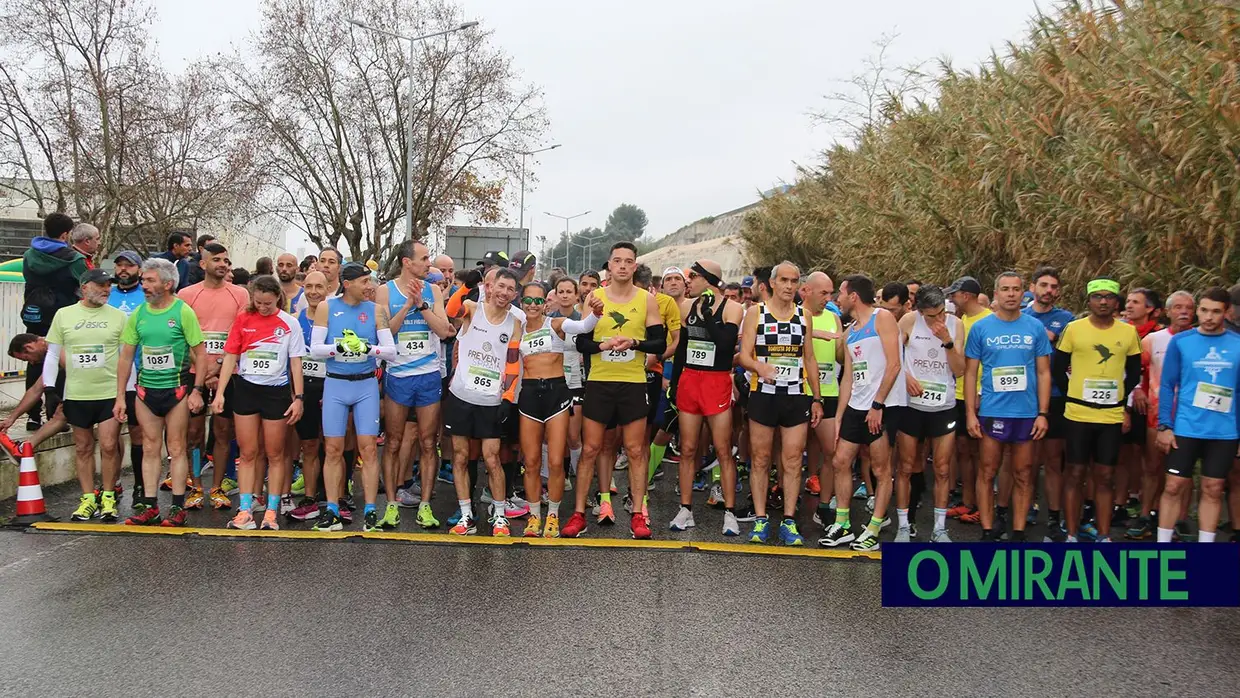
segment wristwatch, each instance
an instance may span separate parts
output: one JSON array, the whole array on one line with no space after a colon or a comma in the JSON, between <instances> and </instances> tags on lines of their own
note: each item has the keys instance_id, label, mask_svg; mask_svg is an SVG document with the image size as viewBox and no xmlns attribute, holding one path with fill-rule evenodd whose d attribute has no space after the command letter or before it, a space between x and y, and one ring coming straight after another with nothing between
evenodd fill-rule
<instances>
[{"instance_id":1,"label":"wristwatch","mask_svg":"<svg viewBox=\"0 0 1240 698\"><path fill-rule=\"evenodd\" d=\"M950 351L954 348L954 341L950 341L946 343L941 344L942 348L946 349Z\"/></svg>"},{"instance_id":2,"label":"wristwatch","mask_svg":"<svg viewBox=\"0 0 1240 698\"><path fill-rule=\"evenodd\" d=\"M1157 432L1162 433L1160 432L1169 431L1173 428L1167 425L1160 424L1157 428Z\"/></svg>"},{"instance_id":3,"label":"wristwatch","mask_svg":"<svg viewBox=\"0 0 1240 698\"><path fill-rule=\"evenodd\" d=\"M304 394L295 394L293 397L294 400L300 400L304 401Z\"/></svg>"},{"instance_id":4,"label":"wristwatch","mask_svg":"<svg viewBox=\"0 0 1240 698\"><path fill-rule=\"evenodd\" d=\"M205 386L203 385L196 385L192 387L195 391L201 394L205 393Z\"/></svg>"},{"instance_id":5,"label":"wristwatch","mask_svg":"<svg viewBox=\"0 0 1240 698\"><path fill-rule=\"evenodd\" d=\"M877 400L872 402L871 409L880 410L885 410L885 404Z\"/></svg>"},{"instance_id":6,"label":"wristwatch","mask_svg":"<svg viewBox=\"0 0 1240 698\"><path fill-rule=\"evenodd\" d=\"M429 309L431 305L427 301L423 300L421 304L417 308L418 311L423 312Z\"/></svg>"},{"instance_id":7,"label":"wristwatch","mask_svg":"<svg viewBox=\"0 0 1240 698\"><path fill-rule=\"evenodd\" d=\"M1049 419L1049 414L1045 412L1039 412L1037 416L1040 417L1044 418Z\"/></svg>"}]
</instances>

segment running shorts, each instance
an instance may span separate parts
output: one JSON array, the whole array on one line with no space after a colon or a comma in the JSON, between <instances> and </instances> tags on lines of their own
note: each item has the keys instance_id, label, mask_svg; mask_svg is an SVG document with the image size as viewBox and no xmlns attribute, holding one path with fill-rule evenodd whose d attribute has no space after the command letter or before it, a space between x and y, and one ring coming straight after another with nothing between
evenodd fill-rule
<instances>
[{"instance_id":1,"label":"running shorts","mask_svg":"<svg viewBox=\"0 0 1240 698\"><path fill-rule=\"evenodd\" d=\"M237 377L234 381L230 381L230 388L235 384L234 395L234 416L259 415L263 420L274 421L286 419L285 414L292 402L291 385L273 386L259 385L248 381L243 377Z\"/></svg>"},{"instance_id":2,"label":"running shorts","mask_svg":"<svg viewBox=\"0 0 1240 698\"><path fill-rule=\"evenodd\" d=\"M450 436L484 440L493 439L501 439L507 430L507 425L501 422L505 410L510 409L505 405L479 406L466 402L449 391L442 402L444 431ZM514 416L507 421L518 421Z\"/></svg>"},{"instance_id":3,"label":"running shorts","mask_svg":"<svg viewBox=\"0 0 1240 698\"><path fill-rule=\"evenodd\" d=\"M181 402L187 398L192 387L188 385L182 385L175 388L146 388L139 385L136 390L137 397L156 417L164 418Z\"/></svg>"},{"instance_id":4,"label":"running shorts","mask_svg":"<svg viewBox=\"0 0 1240 698\"><path fill-rule=\"evenodd\" d=\"M635 383L594 381L586 380L583 408L584 417L610 428L626 425L636 421L647 419L650 408L647 383Z\"/></svg>"},{"instance_id":5,"label":"running shorts","mask_svg":"<svg viewBox=\"0 0 1240 698\"><path fill-rule=\"evenodd\" d=\"M224 419L232 419L234 408L235 384L239 377L235 372L233 378L225 389L224 398L223 411L218 415L213 415L213 417ZM208 406L213 402L216 395L217 394L215 390L208 389L204 391L204 404Z\"/></svg>"},{"instance_id":6,"label":"running shorts","mask_svg":"<svg viewBox=\"0 0 1240 698\"><path fill-rule=\"evenodd\" d=\"M1167 474L1192 479L1196 462L1200 459L1202 477L1226 479L1232 467L1239 442L1234 440L1201 439L1176 436L1177 447L1166 456L1165 467Z\"/></svg>"},{"instance_id":7,"label":"running shorts","mask_svg":"<svg viewBox=\"0 0 1240 698\"><path fill-rule=\"evenodd\" d=\"M802 395L776 394L758 392L752 392L749 400L748 419L760 425L771 428L792 428L807 424L811 418L812 395Z\"/></svg>"},{"instance_id":8,"label":"running shorts","mask_svg":"<svg viewBox=\"0 0 1240 698\"><path fill-rule=\"evenodd\" d=\"M732 405L733 384L731 371L708 371L690 368L684 368L679 377L676 392L676 405L679 410L690 414L708 417L730 410Z\"/></svg>"},{"instance_id":9,"label":"running shorts","mask_svg":"<svg viewBox=\"0 0 1240 698\"><path fill-rule=\"evenodd\" d=\"M953 409L932 412L924 411L910 407L903 410L898 427L898 431L919 440L932 439L955 433L957 425L957 412Z\"/></svg>"},{"instance_id":10,"label":"running shorts","mask_svg":"<svg viewBox=\"0 0 1240 698\"><path fill-rule=\"evenodd\" d=\"M71 426L84 429L90 429L97 425L114 418L112 412L115 403L115 399L105 399L101 400L62 400L61 405L65 419Z\"/></svg>"},{"instance_id":11,"label":"running shorts","mask_svg":"<svg viewBox=\"0 0 1240 698\"><path fill-rule=\"evenodd\" d=\"M401 405L413 408L425 407L437 403L441 400L441 395L443 380L438 371L434 371L426 374L399 377L386 373L383 381L385 397Z\"/></svg>"},{"instance_id":12,"label":"running shorts","mask_svg":"<svg viewBox=\"0 0 1240 698\"><path fill-rule=\"evenodd\" d=\"M958 437L969 438L974 438L968 433L967 422L967 410L963 400L958 400L955 407L956 417L956 433Z\"/></svg>"},{"instance_id":13,"label":"running shorts","mask_svg":"<svg viewBox=\"0 0 1240 698\"><path fill-rule=\"evenodd\" d=\"M139 425L135 407L137 396L136 391L126 391L127 425L134 428Z\"/></svg>"},{"instance_id":14,"label":"running shorts","mask_svg":"<svg viewBox=\"0 0 1240 698\"><path fill-rule=\"evenodd\" d=\"M835 420L838 407L838 396L825 396L818 399L823 411L823 420Z\"/></svg>"},{"instance_id":15,"label":"running shorts","mask_svg":"<svg viewBox=\"0 0 1240 698\"><path fill-rule=\"evenodd\" d=\"M1018 444L1031 441L1035 418L1003 418L981 417L980 422L984 436L1004 444Z\"/></svg>"},{"instance_id":16,"label":"running shorts","mask_svg":"<svg viewBox=\"0 0 1240 698\"><path fill-rule=\"evenodd\" d=\"M1050 399L1048 417L1048 431L1045 439L1061 439L1065 438L1066 420L1065 414L1066 402L1066 398L1062 396L1052 396Z\"/></svg>"},{"instance_id":17,"label":"running shorts","mask_svg":"<svg viewBox=\"0 0 1240 698\"><path fill-rule=\"evenodd\" d=\"M661 416L663 409L660 401L666 397L666 391L663 387L663 379L661 373L647 372L648 411L647 418L648 423L652 424L656 424Z\"/></svg>"},{"instance_id":18,"label":"running shorts","mask_svg":"<svg viewBox=\"0 0 1240 698\"><path fill-rule=\"evenodd\" d=\"M324 379L311 377L304 377L304 383L305 397L303 407L303 417L296 423L295 428L298 436L303 442L321 439L322 420L322 408Z\"/></svg>"},{"instance_id":19,"label":"running shorts","mask_svg":"<svg viewBox=\"0 0 1240 698\"><path fill-rule=\"evenodd\" d=\"M527 378L522 381L518 405L518 410L522 416L540 423L544 423L570 409L572 402L572 396L564 377L547 379L539 379Z\"/></svg>"},{"instance_id":20,"label":"running shorts","mask_svg":"<svg viewBox=\"0 0 1240 698\"><path fill-rule=\"evenodd\" d=\"M1144 428L1146 420L1146 416L1138 413L1128 408L1127 413L1130 419L1131 429L1127 432L1122 434L1121 443L1127 445L1145 446L1146 442L1146 429Z\"/></svg>"},{"instance_id":21,"label":"running shorts","mask_svg":"<svg viewBox=\"0 0 1240 698\"><path fill-rule=\"evenodd\" d=\"M353 412L353 422L357 435L377 436L380 424L380 403L378 379L373 376L368 376L360 381L329 377L324 380L324 393L322 411L322 432L325 438L342 438L346 435L350 408Z\"/></svg>"},{"instance_id":22,"label":"running shorts","mask_svg":"<svg viewBox=\"0 0 1240 698\"><path fill-rule=\"evenodd\" d=\"M1101 424L1065 419L1065 462L1069 464L1115 466L1118 462L1120 449L1123 438L1122 424Z\"/></svg>"},{"instance_id":23,"label":"running shorts","mask_svg":"<svg viewBox=\"0 0 1240 698\"><path fill-rule=\"evenodd\" d=\"M868 411L859 410L846 406L838 426L840 440L859 445L869 445L882 438L888 429L887 416L884 414L884 422L878 434L871 432L866 422ZM884 413L890 409L884 409Z\"/></svg>"}]
</instances>

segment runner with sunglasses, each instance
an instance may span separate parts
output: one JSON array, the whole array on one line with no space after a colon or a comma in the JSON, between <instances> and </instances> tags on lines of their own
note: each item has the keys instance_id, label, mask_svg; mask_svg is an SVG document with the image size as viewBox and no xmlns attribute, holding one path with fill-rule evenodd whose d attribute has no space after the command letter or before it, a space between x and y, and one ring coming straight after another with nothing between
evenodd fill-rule
<instances>
[{"instance_id":1,"label":"runner with sunglasses","mask_svg":"<svg viewBox=\"0 0 1240 698\"><path fill-rule=\"evenodd\" d=\"M523 536L559 538L559 508L564 492L564 456L572 397L565 378L566 345L570 336L593 331L603 311L603 301L592 295L587 302L590 311L583 320L546 317L546 291L540 283L528 283L523 288L521 302L526 319L520 345L523 375L518 405L521 450L525 461L524 486L530 510ZM548 509L545 531L542 527L540 464L544 439L549 446L547 452L548 478Z\"/></svg>"}]
</instances>

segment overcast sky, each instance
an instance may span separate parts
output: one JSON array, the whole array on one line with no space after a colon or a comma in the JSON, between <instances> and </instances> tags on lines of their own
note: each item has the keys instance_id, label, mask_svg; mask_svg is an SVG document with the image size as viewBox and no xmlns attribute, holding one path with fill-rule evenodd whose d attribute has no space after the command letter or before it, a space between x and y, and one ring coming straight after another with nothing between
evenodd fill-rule
<instances>
[{"instance_id":1,"label":"overcast sky","mask_svg":"<svg viewBox=\"0 0 1240 698\"><path fill-rule=\"evenodd\" d=\"M526 222L535 236L557 237L564 223L543 212L571 215L591 209L592 214L573 220L572 229L601 225L615 205L626 202L641 206L649 216L647 239L658 238L700 218L749 204L763 191L794 178L796 163L811 163L836 134L811 122L808 112L826 107L824 96L864 69L863 60L876 52L873 43L885 33L899 34L888 54L893 66L948 57L957 67L973 67L1006 41L1023 39L1035 7L1033 0L889 0L879 3L831 2L824 0L627 0L460 0L466 15L494 31L494 41L511 55L527 80L542 87L551 124L546 143L562 143L559 149L536 156L537 184L526 194ZM214 0L208 3L157 0L159 50L170 68L177 69L186 61L229 48L258 25L257 0ZM518 223L517 205L512 206L510 225Z\"/></svg>"}]
</instances>

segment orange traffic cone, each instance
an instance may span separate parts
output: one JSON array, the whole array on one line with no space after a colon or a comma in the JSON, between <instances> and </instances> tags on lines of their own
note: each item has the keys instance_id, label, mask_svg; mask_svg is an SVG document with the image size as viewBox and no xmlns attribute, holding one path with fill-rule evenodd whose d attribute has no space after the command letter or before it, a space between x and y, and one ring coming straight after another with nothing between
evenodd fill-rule
<instances>
[{"instance_id":1,"label":"orange traffic cone","mask_svg":"<svg viewBox=\"0 0 1240 698\"><path fill-rule=\"evenodd\" d=\"M34 456L33 446L26 442L15 444L6 434L0 434L0 446L11 453L20 455L20 464L16 508L16 516L9 525L23 527L41 521L56 521L55 517L51 517L47 513Z\"/></svg>"}]
</instances>

